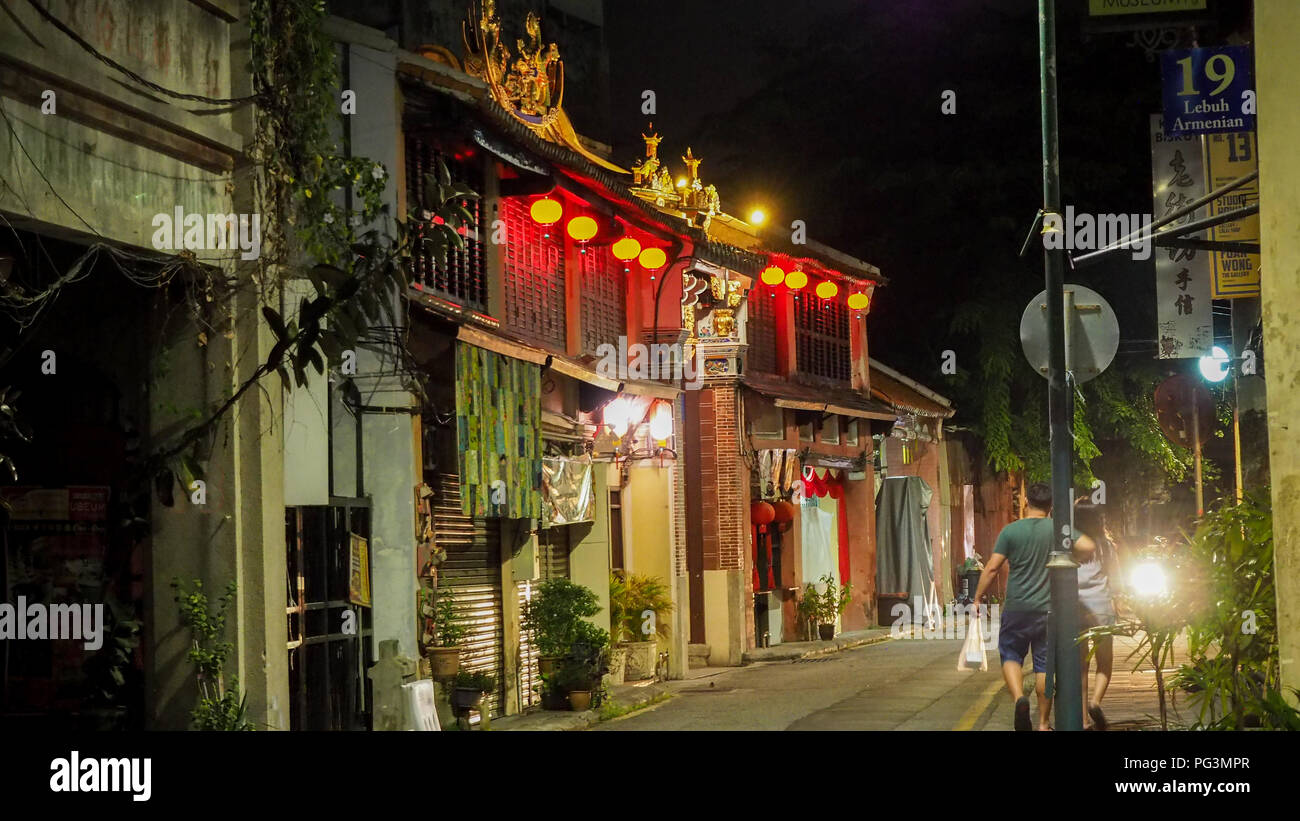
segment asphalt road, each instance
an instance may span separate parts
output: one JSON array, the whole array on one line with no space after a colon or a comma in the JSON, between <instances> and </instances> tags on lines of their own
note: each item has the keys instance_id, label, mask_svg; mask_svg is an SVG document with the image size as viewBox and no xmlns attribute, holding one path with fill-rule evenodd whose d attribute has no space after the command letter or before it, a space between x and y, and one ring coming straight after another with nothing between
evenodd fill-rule
<instances>
[{"instance_id":1,"label":"asphalt road","mask_svg":"<svg viewBox=\"0 0 1300 821\"><path fill-rule=\"evenodd\" d=\"M1002 682L995 649L988 651L988 671L958 672L955 666L962 642L958 640L897 639L813 659L763 663L729 670L706 678L674 682L675 696L668 701L620 719L601 724L592 731L697 730L1011 730L1013 707Z\"/></svg>"}]
</instances>

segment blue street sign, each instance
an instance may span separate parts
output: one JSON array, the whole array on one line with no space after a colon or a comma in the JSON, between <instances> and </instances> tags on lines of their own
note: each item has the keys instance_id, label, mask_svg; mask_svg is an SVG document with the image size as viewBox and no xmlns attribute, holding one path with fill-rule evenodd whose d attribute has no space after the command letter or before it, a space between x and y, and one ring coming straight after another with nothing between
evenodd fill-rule
<instances>
[{"instance_id":1,"label":"blue street sign","mask_svg":"<svg viewBox=\"0 0 1300 821\"><path fill-rule=\"evenodd\" d=\"M1227 46L1222 47L1164 51L1161 57L1165 135L1170 137L1231 132L1250 131L1255 128L1255 99L1252 56L1250 46Z\"/></svg>"}]
</instances>

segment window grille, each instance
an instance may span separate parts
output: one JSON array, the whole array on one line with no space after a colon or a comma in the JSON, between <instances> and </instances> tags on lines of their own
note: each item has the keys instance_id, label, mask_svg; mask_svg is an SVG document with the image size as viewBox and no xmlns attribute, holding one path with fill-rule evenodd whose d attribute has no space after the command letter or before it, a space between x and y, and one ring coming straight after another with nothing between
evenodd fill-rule
<instances>
[{"instance_id":1,"label":"window grille","mask_svg":"<svg viewBox=\"0 0 1300 821\"><path fill-rule=\"evenodd\" d=\"M597 349L603 342L617 346L618 337L626 333L626 305L627 275L624 271L625 265L613 256L608 246L587 248L585 253L577 254L581 277L582 350L584 354L598 355Z\"/></svg>"},{"instance_id":2,"label":"window grille","mask_svg":"<svg viewBox=\"0 0 1300 821\"><path fill-rule=\"evenodd\" d=\"M851 352L848 311L845 305L836 301L818 299L802 294L796 297L794 305L796 329L797 369L802 373L834 381L849 382L851 377Z\"/></svg>"},{"instance_id":3,"label":"window grille","mask_svg":"<svg viewBox=\"0 0 1300 821\"><path fill-rule=\"evenodd\" d=\"M747 370L769 373L777 373L776 330L775 312L777 307L777 298L772 290L763 288L754 288L748 296L746 330L749 348L746 357Z\"/></svg>"},{"instance_id":4,"label":"window grille","mask_svg":"<svg viewBox=\"0 0 1300 821\"><path fill-rule=\"evenodd\" d=\"M449 247L445 263L438 260L431 245L417 243L412 250L411 282L420 284L423 288L460 304L485 311L487 299L482 221L482 202L480 198L459 201L474 218L461 235L465 241L464 251ZM481 194L483 181L480 164L472 160L458 160L439 151L431 144L415 136L408 136L406 141L407 191L409 205L418 212L433 208L439 203L425 202L424 189L425 173L437 174L438 160L444 161L453 182L464 183Z\"/></svg>"},{"instance_id":5,"label":"window grille","mask_svg":"<svg viewBox=\"0 0 1300 821\"><path fill-rule=\"evenodd\" d=\"M505 327L528 340L559 350L566 348L565 282L563 228L559 223L548 227L539 225L531 219L527 201L521 198L502 199L502 217L505 223L506 241L504 248L505 290Z\"/></svg>"}]
</instances>

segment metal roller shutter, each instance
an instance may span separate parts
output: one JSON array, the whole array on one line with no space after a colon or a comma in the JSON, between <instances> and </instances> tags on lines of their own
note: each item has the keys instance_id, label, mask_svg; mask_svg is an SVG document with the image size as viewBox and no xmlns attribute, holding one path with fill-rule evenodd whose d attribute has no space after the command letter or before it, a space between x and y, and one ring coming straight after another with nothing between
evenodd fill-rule
<instances>
[{"instance_id":1,"label":"metal roller shutter","mask_svg":"<svg viewBox=\"0 0 1300 821\"><path fill-rule=\"evenodd\" d=\"M473 519L461 513L459 476L452 474L441 474L434 509L435 542L447 550L447 557L439 569L439 589L449 588L454 602L457 620L470 630L463 645L462 670L490 672L497 679L497 689L487 697L491 717L501 716L504 703L504 650L500 556L500 522L493 519Z\"/></svg>"}]
</instances>

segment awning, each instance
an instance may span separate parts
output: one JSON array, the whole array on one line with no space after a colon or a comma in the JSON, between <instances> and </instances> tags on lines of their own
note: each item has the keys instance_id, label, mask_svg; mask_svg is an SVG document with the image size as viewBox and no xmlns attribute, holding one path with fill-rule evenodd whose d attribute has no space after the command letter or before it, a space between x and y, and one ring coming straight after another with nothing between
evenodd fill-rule
<instances>
[{"instance_id":1,"label":"awning","mask_svg":"<svg viewBox=\"0 0 1300 821\"><path fill-rule=\"evenodd\" d=\"M777 407L841 415L857 418L894 421L898 415L890 408L869 398L864 394L850 388L808 384L753 374L746 374L741 379L742 383L756 393L773 401ZM816 400L810 400L808 396L817 396Z\"/></svg>"},{"instance_id":2,"label":"awning","mask_svg":"<svg viewBox=\"0 0 1300 821\"><path fill-rule=\"evenodd\" d=\"M662 399L675 400L681 391L675 387L650 381L637 380L622 383L621 392L629 395L644 396Z\"/></svg>"},{"instance_id":3,"label":"awning","mask_svg":"<svg viewBox=\"0 0 1300 821\"><path fill-rule=\"evenodd\" d=\"M620 384L618 380L607 378L596 373L590 369L559 355L551 355L548 365L549 369L578 380L609 391L617 391Z\"/></svg>"},{"instance_id":4,"label":"awning","mask_svg":"<svg viewBox=\"0 0 1300 821\"><path fill-rule=\"evenodd\" d=\"M545 364L550 355L544 351L505 339L465 325L460 325L456 336L458 340L502 355L539 365Z\"/></svg>"},{"instance_id":5,"label":"awning","mask_svg":"<svg viewBox=\"0 0 1300 821\"><path fill-rule=\"evenodd\" d=\"M955 410L947 399L896 371L874 360L869 360L871 392L873 396L887 403L901 413L937 418L949 418L954 415Z\"/></svg>"}]
</instances>

